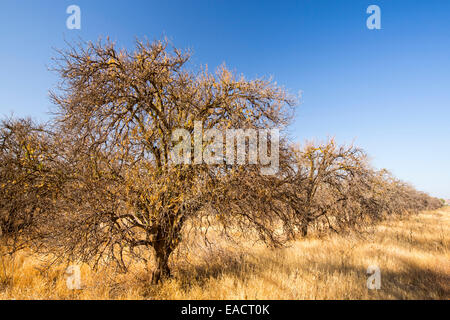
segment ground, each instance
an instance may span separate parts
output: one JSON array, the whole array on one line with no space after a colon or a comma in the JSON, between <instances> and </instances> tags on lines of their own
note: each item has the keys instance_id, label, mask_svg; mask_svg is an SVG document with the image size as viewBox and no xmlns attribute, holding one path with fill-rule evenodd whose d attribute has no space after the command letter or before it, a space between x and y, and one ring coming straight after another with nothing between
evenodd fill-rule
<instances>
[{"instance_id":1,"label":"ground","mask_svg":"<svg viewBox=\"0 0 450 320\"><path fill-rule=\"evenodd\" d=\"M126 274L119 274L105 268L94 273L87 265L81 268L82 290L68 290L66 283L66 264L43 270L41 258L26 252L19 253L13 260L4 258L0 266L0 299L450 299L450 206L438 210L386 220L361 233L335 234L320 237L314 236L296 241L285 249L270 249L260 245L238 246L223 242L212 248L197 247L184 257L176 256L172 262L173 278L158 286L148 285L148 273L143 265L137 264ZM381 274L381 289L370 291L367 287L368 266L378 266Z\"/></svg>"}]
</instances>

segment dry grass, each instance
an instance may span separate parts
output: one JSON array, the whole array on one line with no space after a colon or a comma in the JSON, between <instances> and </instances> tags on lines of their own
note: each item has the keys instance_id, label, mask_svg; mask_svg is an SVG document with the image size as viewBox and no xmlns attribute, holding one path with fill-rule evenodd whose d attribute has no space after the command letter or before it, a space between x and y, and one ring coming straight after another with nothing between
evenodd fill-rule
<instances>
[{"instance_id":1,"label":"dry grass","mask_svg":"<svg viewBox=\"0 0 450 320\"><path fill-rule=\"evenodd\" d=\"M324 238L311 238L297 241L286 249L269 249L262 246L249 244L241 247L222 242L221 247L207 248L198 247L182 259L178 257L173 269L174 278L157 287L148 284L148 272L144 265L136 264L128 274L118 274L106 268L95 272L82 265L83 290L67 290L64 273L65 265L54 266L46 270L41 267L42 262L35 256L21 252L13 259L4 260L0 266L0 299L450 299L450 256L449 251L450 207L438 210L384 222L361 234L331 235ZM368 290L366 285L368 265L377 265L381 270L381 290Z\"/></svg>"}]
</instances>

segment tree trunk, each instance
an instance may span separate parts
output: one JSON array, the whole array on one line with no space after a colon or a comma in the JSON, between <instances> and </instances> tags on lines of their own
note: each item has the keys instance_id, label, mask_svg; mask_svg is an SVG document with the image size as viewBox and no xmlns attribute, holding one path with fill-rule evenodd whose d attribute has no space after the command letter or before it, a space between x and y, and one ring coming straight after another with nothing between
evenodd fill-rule
<instances>
[{"instance_id":1,"label":"tree trunk","mask_svg":"<svg viewBox=\"0 0 450 320\"><path fill-rule=\"evenodd\" d=\"M181 214L177 220L177 215L173 215L169 221L167 221L167 224L158 226L154 240L152 244L155 253L156 267L152 275L152 284L156 284L171 276L170 269L168 265L169 258L172 252L174 251L181 239L181 229L184 221L184 217Z\"/></svg>"},{"instance_id":2,"label":"tree trunk","mask_svg":"<svg viewBox=\"0 0 450 320\"><path fill-rule=\"evenodd\" d=\"M170 256L171 251L167 247L163 249L163 246L160 247L155 249L156 268L153 273L152 276L152 284L157 284L165 279L170 277L171 276L170 271L170 269L168 265L168 261Z\"/></svg>"},{"instance_id":3,"label":"tree trunk","mask_svg":"<svg viewBox=\"0 0 450 320\"><path fill-rule=\"evenodd\" d=\"M301 228L301 232L303 237L306 237L308 232L308 223L306 222L302 224Z\"/></svg>"},{"instance_id":4,"label":"tree trunk","mask_svg":"<svg viewBox=\"0 0 450 320\"><path fill-rule=\"evenodd\" d=\"M164 228L160 228L157 233L156 238L152 245L155 255L156 268L152 275L152 284L157 284L167 278L171 276L170 269L168 265L169 258L171 254L174 250L178 242L174 240L173 235L168 233L164 231Z\"/></svg>"}]
</instances>

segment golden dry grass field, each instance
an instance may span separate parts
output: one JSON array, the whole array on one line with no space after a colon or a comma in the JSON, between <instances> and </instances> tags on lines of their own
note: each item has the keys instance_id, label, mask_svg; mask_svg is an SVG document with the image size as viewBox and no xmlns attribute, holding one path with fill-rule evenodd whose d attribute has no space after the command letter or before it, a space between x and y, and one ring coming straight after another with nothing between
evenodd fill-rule
<instances>
[{"instance_id":1,"label":"golden dry grass field","mask_svg":"<svg viewBox=\"0 0 450 320\"><path fill-rule=\"evenodd\" d=\"M388 220L362 233L341 235L332 234L324 237L312 237L292 243L289 247L282 249L269 249L259 245L238 246L223 242L213 248L197 247L186 257L176 257L172 262L173 278L158 286L148 285L149 274L144 265L137 264L126 274L116 273L108 268L94 272L87 265L81 268L82 290L69 290L66 285L65 265L53 266L47 269L42 267L42 260L38 257L24 252L17 254L14 260L4 258L0 264L0 299L450 299L450 254L449 250L450 220L450 206L439 210ZM369 290L366 285L367 277L366 271L369 265L379 266L381 273L381 290Z\"/></svg>"}]
</instances>

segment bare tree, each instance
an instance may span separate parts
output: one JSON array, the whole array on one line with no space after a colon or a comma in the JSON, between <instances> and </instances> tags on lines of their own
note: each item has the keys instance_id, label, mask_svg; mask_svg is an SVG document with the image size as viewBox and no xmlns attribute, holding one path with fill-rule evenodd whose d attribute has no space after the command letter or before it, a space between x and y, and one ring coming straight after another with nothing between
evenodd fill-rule
<instances>
[{"instance_id":1,"label":"bare tree","mask_svg":"<svg viewBox=\"0 0 450 320\"><path fill-rule=\"evenodd\" d=\"M0 226L3 242L8 246L11 253L30 244L28 240L36 236L37 224L36 220L42 217L41 213L49 211L54 205L60 191L61 179L64 175L61 170L56 164L57 157L61 157L54 148L52 133L45 126L35 124L29 119L6 119L1 122L0 127L0 183L1 187L0 198Z\"/></svg>"},{"instance_id":2,"label":"bare tree","mask_svg":"<svg viewBox=\"0 0 450 320\"><path fill-rule=\"evenodd\" d=\"M439 208L439 203L433 198L417 191L412 187L395 178L387 170L376 171L369 165L366 154L359 148L351 146L338 146L335 141L332 139L324 143L316 144L309 142L301 149L295 150L296 168L291 183L292 187L290 196L286 200L294 214L295 225L299 226L302 237L307 235L309 226L313 225L321 229L330 229L336 232L350 228L359 228L393 214L412 213L422 210Z\"/></svg>"},{"instance_id":3,"label":"bare tree","mask_svg":"<svg viewBox=\"0 0 450 320\"><path fill-rule=\"evenodd\" d=\"M334 139L322 144L316 145L310 142L305 145L304 148L296 151L297 170L293 189L296 193L296 196L299 200L294 208L297 217L301 226L300 228L303 236L307 235L309 225L320 219L325 221L332 230L333 227L330 221L330 216L336 211L338 206L341 206L351 201L351 185L366 173L366 157L362 150L354 147L337 146Z\"/></svg>"},{"instance_id":4,"label":"bare tree","mask_svg":"<svg viewBox=\"0 0 450 320\"><path fill-rule=\"evenodd\" d=\"M62 79L61 85L51 96L58 108L56 121L61 142L73 156L71 163L74 182L67 184L61 204L67 208L51 219L54 230L49 232L52 250L60 249L67 255L86 261L98 261L106 256L125 268L125 255L135 255L142 258L149 248L153 248L157 267L153 275L153 283L170 274L168 263L171 254L181 239L182 229L188 219L196 220L198 226L208 215L228 217L222 220L255 228L263 241L275 243L281 240L275 236L273 221L286 218L271 197L255 198L258 190L270 192L270 178L261 176L258 165L246 166L172 164L169 153L176 143L172 141L172 132L181 127L194 135L195 121L200 121L202 129L251 128L256 129L283 128L288 122L293 101L284 90L269 81L259 79L250 81L234 75L223 66L214 75L205 70L195 73L185 68L190 55L175 49L169 53L167 41L137 42L135 51L117 50L114 43L88 43L64 52L59 55L57 70Z\"/></svg>"}]
</instances>

